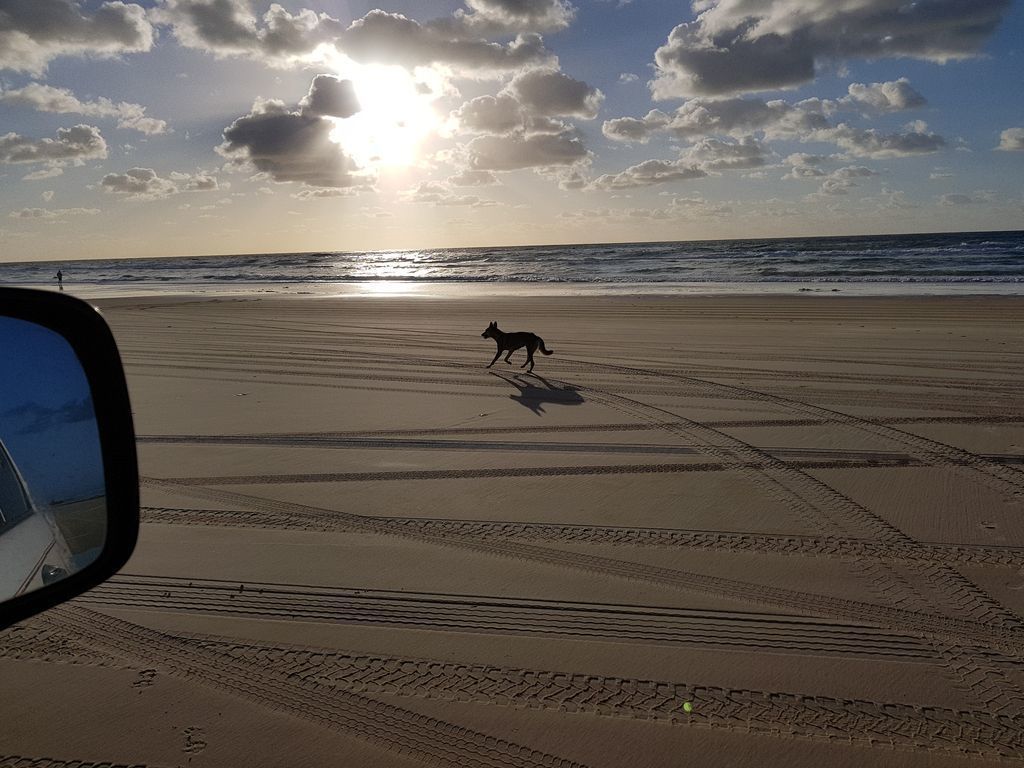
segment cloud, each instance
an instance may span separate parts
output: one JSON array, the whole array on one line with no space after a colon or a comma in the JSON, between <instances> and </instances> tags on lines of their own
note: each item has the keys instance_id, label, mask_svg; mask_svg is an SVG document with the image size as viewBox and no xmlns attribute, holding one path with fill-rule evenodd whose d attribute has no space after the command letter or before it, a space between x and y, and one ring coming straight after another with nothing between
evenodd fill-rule
<instances>
[{"instance_id":1,"label":"cloud","mask_svg":"<svg viewBox=\"0 0 1024 768\"><path fill-rule=\"evenodd\" d=\"M91 398L87 396L80 399L71 399L58 406L45 406L36 402L28 402L0 413L6 419L13 423L22 422L15 428L17 434L29 434L43 432L63 424L69 424L95 420L95 415Z\"/></svg>"},{"instance_id":2,"label":"cloud","mask_svg":"<svg viewBox=\"0 0 1024 768\"><path fill-rule=\"evenodd\" d=\"M351 197L357 192L352 188L319 187L321 188L303 188L291 195L292 198L300 200L307 200L323 198L340 197Z\"/></svg>"},{"instance_id":3,"label":"cloud","mask_svg":"<svg viewBox=\"0 0 1024 768\"><path fill-rule=\"evenodd\" d=\"M307 95L300 102L301 110L307 114L345 118L351 117L360 110L354 87L351 81L328 75L322 74L314 77Z\"/></svg>"},{"instance_id":4,"label":"cloud","mask_svg":"<svg viewBox=\"0 0 1024 768\"><path fill-rule=\"evenodd\" d=\"M602 127L603 134L612 140L645 142L656 133L663 132L681 139L689 139L715 134L741 135L762 131L769 137L793 137L830 126L826 113L831 104L815 99L810 99L792 104L782 100L765 101L754 99L709 99L695 98L688 101L671 114L652 109L644 118L619 118L606 121Z\"/></svg>"},{"instance_id":5,"label":"cloud","mask_svg":"<svg viewBox=\"0 0 1024 768\"><path fill-rule=\"evenodd\" d=\"M693 164L682 160L672 161L648 160L617 173L600 175L591 183L590 188L604 190L617 190L648 186L673 181L690 180L707 176L707 172Z\"/></svg>"},{"instance_id":6,"label":"cloud","mask_svg":"<svg viewBox=\"0 0 1024 768\"><path fill-rule=\"evenodd\" d=\"M318 14L306 8L293 15L275 2L260 19L253 12L249 0L165 0L151 13L158 22L170 26L175 37L182 46L207 51L219 57L242 55L259 59L270 65L285 66L309 55L317 45L335 40L345 30L342 23L326 14Z\"/></svg>"},{"instance_id":7,"label":"cloud","mask_svg":"<svg viewBox=\"0 0 1024 768\"><path fill-rule=\"evenodd\" d=\"M88 215L94 215L100 213L100 210L96 208L79 208L52 209L36 208L25 208L9 212L9 218L37 220L52 220L59 219L71 216Z\"/></svg>"},{"instance_id":8,"label":"cloud","mask_svg":"<svg viewBox=\"0 0 1024 768\"><path fill-rule=\"evenodd\" d=\"M105 158L108 153L107 145L97 127L79 124L71 128L58 128L55 138L32 139L12 132L0 137L0 163L14 164L31 163L46 163L46 168L29 174L25 178L31 180L36 180L60 175L66 165L82 165L85 160Z\"/></svg>"},{"instance_id":9,"label":"cloud","mask_svg":"<svg viewBox=\"0 0 1024 768\"><path fill-rule=\"evenodd\" d=\"M219 57L244 56L274 66L289 66L309 61L318 47L325 44L356 62L406 66L410 68L441 64L468 76L488 77L527 66L554 63L554 56L546 49L538 32L564 28L572 19L573 9L561 0L467 0L468 8L456 11L454 15L422 23L401 14L375 9L346 26L339 19L307 9L290 13L274 2L262 17L256 17L249 0L166 0L151 13L159 22L170 26L181 45L206 51ZM507 44L489 41L486 37L513 37Z\"/></svg>"},{"instance_id":10,"label":"cloud","mask_svg":"<svg viewBox=\"0 0 1024 768\"><path fill-rule=\"evenodd\" d=\"M495 201L481 198L475 195L461 195L453 193L444 183L433 181L423 181L415 188L408 190L401 196L406 202L419 203L428 203L440 206L456 206L489 207L499 204Z\"/></svg>"},{"instance_id":11,"label":"cloud","mask_svg":"<svg viewBox=\"0 0 1024 768\"><path fill-rule=\"evenodd\" d=\"M502 134L523 128L526 117L520 103L509 94L500 94L496 96L483 95L466 102L451 114L461 130L473 133Z\"/></svg>"},{"instance_id":12,"label":"cloud","mask_svg":"<svg viewBox=\"0 0 1024 768\"><path fill-rule=\"evenodd\" d=\"M474 138L466 147L469 158L469 165L472 170L506 171L527 168L570 165L584 161L589 157L589 153L573 130L554 134L525 135L520 133L501 136L484 135Z\"/></svg>"},{"instance_id":13,"label":"cloud","mask_svg":"<svg viewBox=\"0 0 1024 768\"><path fill-rule=\"evenodd\" d=\"M769 153L760 141L753 137L749 136L737 141L725 141L714 138L706 138L684 151L679 158L683 161L707 171L738 169L747 169L761 167L766 164Z\"/></svg>"},{"instance_id":14,"label":"cloud","mask_svg":"<svg viewBox=\"0 0 1024 768\"><path fill-rule=\"evenodd\" d=\"M162 198L188 191L214 191L220 188L216 178L203 173L191 174L173 172L167 177L160 177L153 169L137 167L130 169L124 173L108 173L101 179L100 186L106 192L136 199L150 200Z\"/></svg>"},{"instance_id":15,"label":"cloud","mask_svg":"<svg viewBox=\"0 0 1024 768\"><path fill-rule=\"evenodd\" d=\"M943 206L955 207L981 204L991 202L993 198L992 193L978 191L971 194L955 193L949 193L942 195L939 199L939 204Z\"/></svg>"},{"instance_id":16,"label":"cloud","mask_svg":"<svg viewBox=\"0 0 1024 768\"><path fill-rule=\"evenodd\" d=\"M694 21L677 25L655 53L656 75L650 86L656 99L698 96L720 96L793 87L813 80L819 62L905 56L940 62L976 55L1010 6L1010 0L978 0L972 3L955 0L904 3L891 0L858 0L849 3L832 0L700 0L692 5L698 14Z\"/></svg>"},{"instance_id":17,"label":"cloud","mask_svg":"<svg viewBox=\"0 0 1024 768\"><path fill-rule=\"evenodd\" d=\"M116 103L104 97L91 101L81 101L68 89L55 87L39 83L30 83L22 88L0 91L0 103L27 107L44 112L63 114L80 114L92 117L117 117L119 128L136 130L149 135L168 133L166 121L145 117L145 107L137 104L124 102Z\"/></svg>"},{"instance_id":18,"label":"cloud","mask_svg":"<svg viewBox=\"0 0 1024 768\"><path fill-rule=\"evenodd\" d=\"M874 129L855 128L843 122L832 128L820 130L805 138L812 140L833 142L853 156L861 157L882 158L900 157L933 153L947 146L946 140L941 136L930 132L924 122L917 121L910 124L901 132L884 134Z\"/></svg>"},{"instance_id":19,"label":"cloud","mask_svg":"<svg viewBox=\"0 0 1024 768\"><path fill-rule=\"evenodd\" d=\"M640 79L639 76L633 73L623 72L618 76L618 82L623 83L631 83L636 82Z\"/></svg>"},{"instance_id":20,"label":"cloud","mask_svg":"<svg viewBox=\"0 0 1024 768\"><path fill-rule=\"evenodd\" d=\"M561 0L466 0L469 12L458 10L454 16L470 32L476 32L485 36L508 34L522 31L545 32L553 32L566 28L574 18L575 10L571 5Z\"/></svg>"},{"instance_id":21,"label":"cloud","mask_svg":"<svg viewBox=\"0 0 1024 768\"><path fill-rule=\"evenodd\" d=\"M462 187L470 187L494 185L499 183L497 176L492 171L480 170L463 170L458 173L447 178L448 185Z\"/></svg>"},{"instance_id":22,"label":"cloud","mask_svg":"<svg viewBox=\"0 0 1024 768\"><path fill-rule=\"evenodd\" d=\"M1001 132L1000 137L1000 143L996 149L1003 151L1024 151L1024 128L1018 127L1009 128Z\"/></svg>"},{"instance_id":23,"label":"cloud","mask_svg":"<svg viewBox=\"0 0 1024 768\"><path fill-rule=\"evenodd\" d=\"M41 75L51 60L59 56L80 55L107 57L150 50L153 43L153 29L142 7L134 3L104 2L91 11L84 11L74 0L14 0L0 4L0 68Z\"/></svg>"},{"instance_id":24,"label":"cloud","mask_svg":"<svg viewBox=\"0 0 1024 768\"><path fill-rule=\"evenodd\" d=\"M389 13L376 8L351 24L336 42L337 49L358 63L396 64L410 68L439 64L448 66L465 76L486 77L531 65L553 64L555 58L544 46L542 38L534 32L522 32L506 45L466 36L459 24L443 23L423 24L397 13Z\"/></svg>"},{"instance_id":25,"label":"cloud","mask_svg":"<svg viewBox=\"0 0 1024 768\"><path fill-rule=\"evenodd\" d=\"M507 91L532 114L546 116L573 116L588 119L595 118L604 98L601 91L552 68L530 69L516 76L508 86Z\"/></svg>"},{"instance_id":26,"label":"cloud","mask_svg":"<svg viewBox=\"0 0 1024 768\"><path fill-rule=\"evenodd\" d=\"M847 195L849 189L857 186L856 179L878 176L878 172L863 166L854 166L850 165L834 170L826 176L819 187L818 194L832 196Z\"/></svg>"},{"instance_id":27,"label":"cloud","mask_svg":"<svg viewBox=\"0 0 1024 768\"><path fill-rule=\"evenodd\" d=\"M341 188L361 185L363 181L354 175L357 170L356 164L330 136L335 124L333 119L310 111L308 106L292 112L279 100L258 100L249 113L236 119L223 132L224 141L216 150L235 164L248 164L278 182L299 182L308 186Z\"/></svg>"},{"instance_id":28,"label":"cloud","mask_svg":"<svg viewBox=\"0 0 1024 768\"><path fill-rule=\"evenodd\" d=\"M840 104L856 107L866 107L876 112L894 112L924 106L927 102L925 98L911 86L908 78L899 78L898 80L880 83L873 83L869 85L855 83L848 85L848 95L839 100Z\"/></svg>"}]
</instances>

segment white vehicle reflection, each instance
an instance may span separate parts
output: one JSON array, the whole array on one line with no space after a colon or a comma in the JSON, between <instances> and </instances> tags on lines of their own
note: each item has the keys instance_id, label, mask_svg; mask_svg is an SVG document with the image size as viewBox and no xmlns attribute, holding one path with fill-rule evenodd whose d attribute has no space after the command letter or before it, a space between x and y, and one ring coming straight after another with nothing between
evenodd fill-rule
<instances>
[{"instance_id":1,"label":"white vehicle reflection","mask_svg":"<svg viewBox=\"0 0 1024 768\"><path fill-rule=\"evenodd\" d=\"M0 598L5 600L65 578L76 570L69 546L51 511L37 507L34 503L22 476L4 444L0 440Z\"/></svg>"}]
</instances>

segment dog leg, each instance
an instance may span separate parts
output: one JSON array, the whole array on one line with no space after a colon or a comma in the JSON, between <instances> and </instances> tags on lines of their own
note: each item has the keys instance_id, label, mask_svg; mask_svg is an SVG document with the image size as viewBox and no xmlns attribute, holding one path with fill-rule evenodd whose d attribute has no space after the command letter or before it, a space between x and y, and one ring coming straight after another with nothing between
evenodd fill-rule
<instances>
[{"instance_id":1,"label":"dog leg","mask_svg":"<svg viewBox=\"0 0 1024 768\"><path fill-rule=\"evenodd\" d=\"M492 367L495 362L497 361L501 354L501 350L499 349L489 365L486 367L488 368Z\"/></svg>"}]
</instances>

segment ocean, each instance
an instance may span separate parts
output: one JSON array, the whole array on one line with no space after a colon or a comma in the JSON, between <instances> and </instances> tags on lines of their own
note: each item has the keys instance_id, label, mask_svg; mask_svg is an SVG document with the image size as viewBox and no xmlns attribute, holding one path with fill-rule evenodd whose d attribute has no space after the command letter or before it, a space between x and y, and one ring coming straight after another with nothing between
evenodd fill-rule
<instances>
[{"instance_id":1,"label":"ocean","mask_svg":"<svg viewBox=\"0 0 1024 768\"><path fill-rule=\"evenodd\" d=\"M764 293L803 291L868 294L919 293L1024 293L1024 231L1000 232L663 242L655 243L569 245L233 255L224 256L0 263L0 285L56 288L55 273L60 268L68 292L93 296L128 294L233 292L344 293L423 291L475 285L573 293L616 292L665 293Z\"/></svg>"}]
</instances>

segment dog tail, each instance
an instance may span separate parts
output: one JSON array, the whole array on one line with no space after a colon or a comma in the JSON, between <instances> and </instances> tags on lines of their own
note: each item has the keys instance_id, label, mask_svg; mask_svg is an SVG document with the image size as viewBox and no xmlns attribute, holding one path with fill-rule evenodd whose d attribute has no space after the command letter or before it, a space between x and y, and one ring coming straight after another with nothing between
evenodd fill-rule
<instances>
[{"instance_id":1,"label":"dog tail","mask_svg":"<svg viewBox=\"0 0 1024 768\"><path fill-rule=\"evenodd\" d=\"M543 340L538 337L539 343L539 348L541 352L545 355L549 355L553 354L553 351L546 348Z\"/></svg>"}]
</instances>

